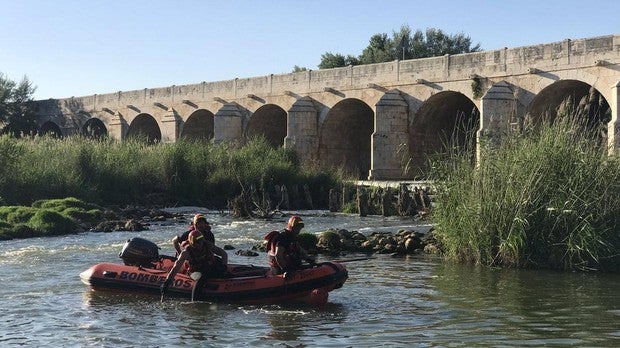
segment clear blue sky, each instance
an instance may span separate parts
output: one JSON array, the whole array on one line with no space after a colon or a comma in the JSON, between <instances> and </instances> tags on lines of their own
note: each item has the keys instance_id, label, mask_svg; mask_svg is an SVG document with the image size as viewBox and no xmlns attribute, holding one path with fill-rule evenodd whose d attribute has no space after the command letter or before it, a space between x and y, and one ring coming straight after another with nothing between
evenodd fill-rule
<instances>
[{"instance_id":1,"label":"clear blue sky","mask_svg":"<svg viewBox=\"0 0 620 348\"><path fill-rule=\"evenodd\" d=\"M463 33L487 50L516 47L614 34L620 34L620 0L597 1L463 0L416 1L412 0L298 0L223 0L219 1L195 0L0 0L0 71L16 82L26 75L36 86L35 99L58 98L196 83L291 72L295 65L315 70L324 52L359 55L374 33L391 33L405 24L414 29L439 28L449 34Z\"/></svg>"}]
</instances>

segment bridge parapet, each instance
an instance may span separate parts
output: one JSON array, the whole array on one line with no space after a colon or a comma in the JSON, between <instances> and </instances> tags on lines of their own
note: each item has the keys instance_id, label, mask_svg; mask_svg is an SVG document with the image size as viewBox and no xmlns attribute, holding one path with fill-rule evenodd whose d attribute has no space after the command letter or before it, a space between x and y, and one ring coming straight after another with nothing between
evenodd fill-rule
<instances>
[{"instance_id":1,"label":"bridge parapet","mask_svg":"<svg viewBox=\"0 0 620 348\"><path fill-rule=\"evenodd\" d=\"M122 108L127 105L142 104L149 104L155 101L165 104L179 103L183 100L210 101L215 97L220 97L229 102L246 97L249 93L260 96L287 94L287 91L300 96L324 92L327 87L337 90L363 89L373 82L389 89L400 85L463 79L469 79L474 74L485 77L497 77L541 72L569 67L578 67L611 64L618 64L618 52L620 48L620 35L611 35L602 37L574 40L565 40L561 42L490 51L479 52L357 66L254 77L157 88L146 88L142 90L122 91L107 94L61 99L59 101L70 99L84 106L85 111L92 111L102 106Z\"/></svg>"}]
</instances>

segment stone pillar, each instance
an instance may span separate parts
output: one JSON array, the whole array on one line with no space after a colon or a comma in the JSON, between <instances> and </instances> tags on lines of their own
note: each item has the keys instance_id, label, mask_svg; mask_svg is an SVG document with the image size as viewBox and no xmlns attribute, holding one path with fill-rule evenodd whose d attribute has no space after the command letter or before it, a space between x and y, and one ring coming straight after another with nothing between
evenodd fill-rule
<instances>
[{"instance_id":1,"label":"stone pillar","mask_svg":"<svg viewBox=\"0 0 620 348\"><path fill-rule=\"evenodd\" d=\"M501 81L490 88L481 100L480 117L480 128L477 133L477 144L476 148L477 154L477 161L480 162L481 147L486 145L493 146L498 144L502 136L508 133L510 125L510 121L516 112L516 99L510 85L506 81Z\"/></svg>"},{"instance_id":2,"label":"stone pillar","mask_svg":"<svg viewBox=\"0 0 620 348\"><path fill-rule=\"evenodd\" d=\"M161 133L162 139L160 140L164 143L173 143L178 139L180 126L179 125L180 121L177 112L173 108L169 108L166 113L167 114L163 115L161 123L162 123Z\"/></svg>"},{"instance_id":3,"label":"stone pillar","mask_svg":"<svg viewBox=\"0 0 620 348\"><path fill-rule=\"evenodd\" d=\"M369 174L369 180L378 180L399 179L405 176L402 160L403 156L407 159L409 155L408 142L408 105L397 90L392 90L387 92L376 105L375 116L375 129L372 135L371 146L371 168Z\"/></svg>"},{"instance_id":4,"label":"stone pillar","mask_svg":"<svg viewBox=\"0 0 620 348\"><path fill-rule=\"evenodd\" d=\"M123 117L121 113L117 111L111 118L108 124L109 127L108 132L109 137L116 140L123 140L125 135L127 131L127 124Z\"/></svg>"},{"instance_id":5,"label":"stone pillar","mask_svg":"<svg viewBox=\"0 0 620 348\"><path fill-rule=\"evenodd\" d=\"M608 125L608 145L610 154L620 154L620 81L612 88L612 99L610 104L611 114L611 119Z\"/></svg>"},{"instance_id":6,"label":"stone pillar","mask_svg":"<svg viewBox=\"0 0 620 348\"><path fill-rule=\"evenodd\" d=\"M216 143L230 141L234 141L242 139L243 133L242 126L243 116L236 104L232 103L226 103L214 116L214 136L213 141Z\"/></svg>"},{"instance_id":7,"label":"stone pillar","mask_svg":"<svg viewBox=\"0 0 620 348\"><path fill-rule=\"evenodd\" d=\"M294 149L298 156L301 163L315 163L318 159L318 147L319 143L318 132L318 114L317 110L309 97L305 97L298 100L291 108L288 112L287 123L287 134L284 140L284 147Z\"/></svg>"}]
</instances>

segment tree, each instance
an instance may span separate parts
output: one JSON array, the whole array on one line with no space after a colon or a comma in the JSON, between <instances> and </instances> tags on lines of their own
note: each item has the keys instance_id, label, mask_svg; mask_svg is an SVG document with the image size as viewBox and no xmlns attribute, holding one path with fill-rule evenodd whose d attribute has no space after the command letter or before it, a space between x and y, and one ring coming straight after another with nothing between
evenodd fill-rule
<instances>
[{"instance_id":1,"label":"tree","mask_svg":"<svg viewBox=\"0 0 620 348\"><path fill-rule=\"evenodd\" d=\"M394 56L397 59L406 59L406 57L411 57L412 42L411 29L409 26L403 25L398 32L394 31L392 36L392 40L394 44L393 58Z\"/></svg>"},{"instance_id":2,"label":"tree","mask_svg":"<svg viewBox=\"0 0 620 348\"><path fill-rule=\"evenodd\" d=\"M341 67L347 66L345 64L345 57L341 54L332 54L331 52L327 52L321 55L321 61L319 65L318 66L319 69L325 69Z\"/></svg>"},{"instance_id":3,"label":"tree","mask_svg":"<svg viewBox=\"0 0 620 348\"><path fill-rule=\"evenodd\" d=\"M358 57L350 55L345 56L341 54L333 54L330 52L326 52L328 53L323 54L321 58L321 63L318 65L319 69L325 69L343 67L351 65L360 65L361 63Z\"/></svg>"},{"instance_id":4,"label":"tree","mask_svg":"<svg viewBox=\"0 0 620 348\"><path fill-rule=\"evenodd\" d=\"M430 28L423 32L418 29L413 34L411 28L407 25L402 25L399 31L393 31L391 39L386 33L375 34L369 39L369 44L358 58L349 55L346 59L342 54L335 54L328 52L322 55L319 69L342 67L349 65L368 64L379 63L391 61L398 59L413 59L437 56L448 54L468 53L480 51L480 44L472 46L471 38L462 34L449 35L445 33L440 29Z\"/></svg>"},{"instance_id":5,"label":"tree","mask_svg":"<svg viewBox=\"0 0 620 348\"><path fill-rule=\"evenodd\" d=\"M351 55L347 55L347 56L345 59L345 66L353 65L360 65L361 63L359 59L359 58L356 57Z\"/></svg>"},{"instance_id":6,"label":"tree","mask_svg":"<svg viewBox=\"0 0 620 348\"><path fill-rule=\"evenodd\" d=\"M369 41L369 46L364 49L359 59L362 64L370 64L374 63L385 62L393 60L393 54L392 54L394 43L391 39L388 38L387 34L383 33L384 34L376 34L371 37Z\"/></svg>"},{"instance_id":7,"label":"tree","mask_svg":"<svg viewBox=\"0 0 620 348\"><path fill-rule=\"evenodd\" d=\"M8 133L17 137L25 135L31 135L35 133L37 128L35 114L34 103L32 95L36 89L25 75L18 85L0 72L0 125L2 125L2 133Z\"/></svg>"},{"instance_id":8,"label":"tree","mask_svg":"<svg viewBox=\"0 0 620 348\"><path fill-rule=\"evenodd\" d=\"M426 32L426 42L425 44L427 57L440 56L446 54L452 54L476 52L480 50L480 45L478 44L471 48L471 39L463 34L448 35L439 29L429 28Z\"/></svg>"},{"instance_id":9,"label":"tree","mask_svg":"<svg viewBox=\"0 0 620 348\"><path fill-rule=\"evenodd\" d=\"M309 70L305 67L301 67L297 65L296 64L293 68L292 72L295 73L305 71Z\"/></svg>"}]
</instances>

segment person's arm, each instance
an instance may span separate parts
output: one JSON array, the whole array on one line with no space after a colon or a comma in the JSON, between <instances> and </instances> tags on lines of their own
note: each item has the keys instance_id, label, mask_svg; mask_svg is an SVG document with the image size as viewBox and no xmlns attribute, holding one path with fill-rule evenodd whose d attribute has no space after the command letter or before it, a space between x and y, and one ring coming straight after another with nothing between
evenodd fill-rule
<instances>
[{"instance_id":1,"label":"person's arm","mask_svg":"<svg viewBox=\"0 0 620 348\"><path fill-rule=\"evenodd\" d=\"M275 257L276 262L278 265L280 269L284 270L286 267L285 253L285 249L284 247L276 246Z\"/></svg>"},{"instance_id":2,"label":"person's arm","mask_svg":"<svg viewBox=\"0 0 620 348\"><path fill-rule=\"evenodd\" d=\"M224 266L228 265L228 256L225 250L217 246L213 245L212 251L217 255L221 257L222 263Z\"/></svg>"},{"instance_id":3,"label":"person's arm","mask_svg":"<svg viewBox=\"0 0 620 348\"><path fill-rule=\"evenodd\" d=\"M166 292L168 288L172 283L174 279L174 277L181 267L187 258L187 251L183 250L179 255L173 266L167 276L161 288L162 293Z\"/></svg>"},{"instance_id":4,"label":"person's arm","mask_svg":"<svg viewBox=\"0 0 620 348\"><path fill-rule=\"evenodd\" d=\"M177 253L177 255L180 255L182 251L181 246L179 240L179 236L177 235L172 239L172 243Z\"/></svg>"}]
</instances>

